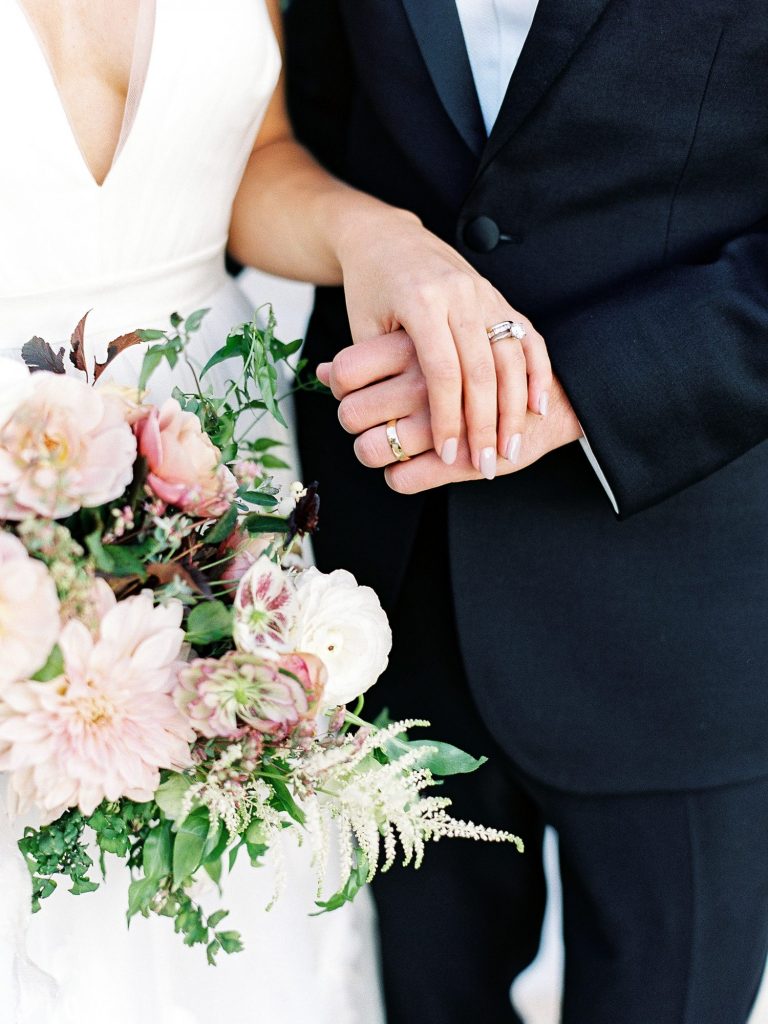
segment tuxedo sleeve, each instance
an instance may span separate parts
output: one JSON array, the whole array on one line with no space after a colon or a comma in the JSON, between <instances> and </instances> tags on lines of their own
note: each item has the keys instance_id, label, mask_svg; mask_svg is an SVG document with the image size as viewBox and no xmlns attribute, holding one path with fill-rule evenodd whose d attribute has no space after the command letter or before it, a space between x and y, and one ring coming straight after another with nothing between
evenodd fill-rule
<instances>
[{"instance_id":1,"label":"tuxedo sleeve","mask_svg":"<svg viewBox=\"0 0 768 1024\"><path fill-rule=\"evenodd\" d=\"M548 339L553 366L572 404L623 518L661 501L718 470L768 438L768 219L749 232L725 243L712 263L672 266L624 287L548 327Z\"/></svg>"},{"instance_id":2,"label":"tuxedo sleeve","mask_svg":"<svg viewBox=\"0 0 768 1024\"><path fill-rule=\"evenodd\" d=\"M338 0L291 0L284 13L286 91L290 116L297 139L332 173L341 175L346 152L350 117L356 93L356 79L352 57L339 7Z\"/></svg>"}]
</instances>

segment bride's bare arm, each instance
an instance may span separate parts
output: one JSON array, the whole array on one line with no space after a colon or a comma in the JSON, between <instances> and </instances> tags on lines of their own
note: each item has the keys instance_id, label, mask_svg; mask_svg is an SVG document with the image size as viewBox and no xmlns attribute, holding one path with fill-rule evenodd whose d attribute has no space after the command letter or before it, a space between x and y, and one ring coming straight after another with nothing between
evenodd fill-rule
<instances>
[{"instance_id":1,"label":"bride's bare arm","mask_svg":"<svg viewBox=\"0 0 768 1024\"><path fill-rule=\"evenodd\" d=\"M293 137L287 113L282 77L255 144L234 206L229 249L239 261L280 275L324 285L344 284L354 342L373 338L403 327L412 338L426 382L434 447L448 465L455 462L464 414L473 466L490 479L495 473L497 453L505 458L511 438L523 431L527 409L544 414L553 379L544 340L521 314L454 249L424 228L415 214L389 206L340 182L320 167ZM525 324L526 336L520 343L489 344L486 328L503 320L519 320ZM282 30L278 0L267 0L279 40Z\"/></svg>"}]
</instances>

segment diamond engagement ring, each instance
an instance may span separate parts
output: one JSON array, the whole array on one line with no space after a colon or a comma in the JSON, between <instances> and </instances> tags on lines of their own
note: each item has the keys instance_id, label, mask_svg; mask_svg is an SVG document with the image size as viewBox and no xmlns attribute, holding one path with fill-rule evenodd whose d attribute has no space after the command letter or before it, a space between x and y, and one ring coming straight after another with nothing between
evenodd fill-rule
<instances>
[{"instance_id":1,"label":"diamond engagement ring","mask_svg":"<svg viewBox=\"0 0 768 1024\"><path fill-rule=\"evenodd\" d=\"M521 340L526 337L527 333L525 327L522 323L514 321L504 321L494 325L487 329L487 335L491 344L511 338Z\"/></svg>"},{"instance_id":2,"label":"diamond engagement ring","mask_svg":"<svg viewBox=\"0 0 768 1024\"><path fill-rule=\"evenodd\" d=\"M397 420L393 419L387 422L386 430L386 434L389 445L396 460L400 462L408 461L410 458L403 448L398 435L397 428Z\"/></svg>"}]
</instances>

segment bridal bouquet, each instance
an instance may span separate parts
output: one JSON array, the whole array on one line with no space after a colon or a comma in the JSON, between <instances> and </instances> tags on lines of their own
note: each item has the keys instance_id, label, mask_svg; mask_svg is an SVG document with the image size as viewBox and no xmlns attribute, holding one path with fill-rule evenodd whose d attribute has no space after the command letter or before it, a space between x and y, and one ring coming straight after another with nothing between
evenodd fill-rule
<instances>
[{"instance_id":1,"label":"bridal bouquet","mask_svg":"<svg viewBox=\"0 0 768 1024\"><path fill-rule=\"evenodd\" d=\"M144 332L118 339L108 348L108 362L127 346L150 340L136 390L84 380L83 320L73 335L70 357L81 376L66 374L64 356L36 337L23 350L26 365L3 360L0 385L0 761L18 814L33 812L41 827L27 827L19 844L32 876L35 910L64 877L75 895L95 891L108 854L122 861L131 874L128 915L168 915L187 944L205 944L209 961L241 948L238 933L221 927L226 911L206 915L195 896L202 875L221 887L239 855L257 866L292 837L310 842L318 875L318 913L339 907L398 856L418 867L427 841L449 836L520 843L514 836L451 818L448 799L431 792L440 776L477 769L481 762L446 744L408 737L424 721L366 723L360 716L364 694L386 667L392 636L376 594L342 570L326 574L301 566L301 539L318 528L318 487L294 484L289 495L279 494L270 471L285 466L275 454L276 441L254 434L260 415L281 421L277 368L299 349L274 338L274 320L242 324L202 370L193 393L176 390L160 407L143 400L147 381L163 359L175 366L205 314L202 310L183 321L174 315L169 332ZM239 370L223 395L208 395L200 383L211 366L227 360ZM324 894L325 864L333 832L341 851L344 885L330 896ZM95 364L89 376L99 378L106 364Z\"/></svg>"}]
</instances>

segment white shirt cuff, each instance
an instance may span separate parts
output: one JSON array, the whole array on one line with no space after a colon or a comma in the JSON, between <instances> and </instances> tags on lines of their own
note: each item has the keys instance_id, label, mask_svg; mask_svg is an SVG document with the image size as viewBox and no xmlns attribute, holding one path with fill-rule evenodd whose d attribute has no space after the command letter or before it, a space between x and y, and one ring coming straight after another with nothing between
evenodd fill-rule
<instances>
[{"instance_id":1,"label":"white shirt cuff","mask_svg":"<svg viewBox=\"0 0 768 1024\"><path fill-rule=\"evenodd\" d=\"M588 460L612 504L614 511L619 515L619 508L614 494L600 466L585 434L582 431L582 436L579 440Z\"/></svg>"}]
</instances>

